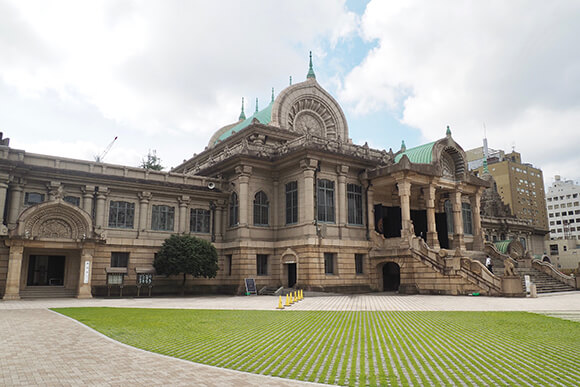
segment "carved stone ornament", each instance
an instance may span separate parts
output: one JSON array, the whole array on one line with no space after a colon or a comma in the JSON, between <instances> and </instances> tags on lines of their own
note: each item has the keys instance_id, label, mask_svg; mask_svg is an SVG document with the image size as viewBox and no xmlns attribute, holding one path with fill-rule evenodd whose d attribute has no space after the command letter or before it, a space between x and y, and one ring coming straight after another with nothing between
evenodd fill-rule
<instances>
[{"instance_id":1,"label":"carved stone ornament","mask_svg":"<svg viewBox=\"0 0 580 387\"><path fill-rule=\"evenodd\" d=\"M304 111L298 114L294 123L294 127L295 131L299 132L304 134L309 133L312 135L319 137L324 137L325 132L322 124L320 118L315 115L315 113Z\"/></svg>"},{"instance_id":2,"label":"carved stone ornament","mask_svg":"<svg viewBox=\"0 0 580 387\"><path fill-rule=\"evenodd\" d=\"M290 109L288 117L288 126L298 133L310 133L316 136L337 139L337 128L336 121L329 108L325 103L312 96L308 96L300 99L294 102Z\"/></svg>"},{"instance_id":3,"label":"carved stone ornament","mask_svg":"<svg viewBox=\"0 0 580 387\"><path fill-rule=\"evenodd\" d=\"M92 228L89 215L85 213L80 209L61 201L44 203L38 206L32 207L23 212L19 220L18 233L26 238L33 239L65 239L80 240L92 236Z\"/></svg>"}]
</instances>

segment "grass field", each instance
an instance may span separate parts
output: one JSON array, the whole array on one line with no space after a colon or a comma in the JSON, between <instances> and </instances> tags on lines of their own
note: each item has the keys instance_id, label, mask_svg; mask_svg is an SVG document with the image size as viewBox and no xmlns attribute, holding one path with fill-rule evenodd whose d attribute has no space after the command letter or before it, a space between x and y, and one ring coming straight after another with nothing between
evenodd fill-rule
<instances>
[{"instance_id":1,"label":"grass field","mask_svg":"<svg viewBox=\"0 0 580 387\"><path fill-rule=\"evenodd\" d=\"M344 385L557 385L580 386L580 323L523 312L350 312L178 310L110 308L65 308L54 310L71 317L118 341L150 351L205 364L255 373L316 382Z\"/></svg>"}]
</instances>

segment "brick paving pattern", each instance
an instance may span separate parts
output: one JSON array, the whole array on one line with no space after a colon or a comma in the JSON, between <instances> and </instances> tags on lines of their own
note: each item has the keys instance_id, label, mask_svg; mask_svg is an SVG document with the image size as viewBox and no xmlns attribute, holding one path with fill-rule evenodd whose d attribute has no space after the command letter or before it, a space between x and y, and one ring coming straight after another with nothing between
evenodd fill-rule
<instances>
[{"instance_id":1,"label":"brick paving pattern","mask_svg":"<svg viewBox=\"0 0 580 387\"><path fill-rule=\"evenodd\" d=\"M46 385L54 386L143 384L150 385L197 385L216 386L263 385L296 386L308 383L240 372L188 362L136 349L116 342L72 320L47 310L51 307L111 306L118 307L216 309L243 309L274 310L278 299L270 296L236 297L216 296L212 297L133 299L101 299L83 300L71 299L0 301L0 385L13 386ZM509 298L433 296L403 296L388 294L373 294L369 295L308 297L288 309L294 310L353 310L437 311L454 310L471 311L487 310L496 311L531 311L574 321L580 321L580 291L522 299ZM418 359L422 367L430 367L429 362ZM383 360L391 354L381 354Z\"/></svg>"}]
</instances>

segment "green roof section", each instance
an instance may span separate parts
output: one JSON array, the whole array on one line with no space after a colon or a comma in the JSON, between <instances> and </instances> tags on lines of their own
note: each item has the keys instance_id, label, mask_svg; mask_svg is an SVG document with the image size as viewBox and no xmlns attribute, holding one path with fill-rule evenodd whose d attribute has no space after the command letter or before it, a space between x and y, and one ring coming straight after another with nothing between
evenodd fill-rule
<instances>
[{"instance_id":1,"label":"green roof section","mask_svg":"<svg viewBox=\"0 0 580 387\"><path fill-rule=\"evenodd\" d=\"M422 145L413 148L407 149L395 156L395 162L399 162L404 155L406 155L411 163L420 164L432 164L432 153L435 142L432 142L427 144Z\"/></svg>"},{"instance_id":2,"label":"green roof section","mask_svg":"<svg viewBox=\"0 0 580 387\"><path fill-rule=\"evenodd\" d=\"M221 136L219 136L215 143L217 143L226 139L232 135L242 130L251 124L254 118L255 118L262 124L266 125L270 123L271 119L271 115L272 109L274 102L272 101L265 109L256 112L252 115L223 133Z\"/></svg>"},{"instance_id":3,"label":"green roof section","mask_svg":"<svg viewBox=\"0 0 580 387\"><path fill-rule=\"evenodd\" d=\"M507 254L509 244L513 241L510 239L511 240L495 241L494 244L500 253Z\"/></svg>"}]
</instances>

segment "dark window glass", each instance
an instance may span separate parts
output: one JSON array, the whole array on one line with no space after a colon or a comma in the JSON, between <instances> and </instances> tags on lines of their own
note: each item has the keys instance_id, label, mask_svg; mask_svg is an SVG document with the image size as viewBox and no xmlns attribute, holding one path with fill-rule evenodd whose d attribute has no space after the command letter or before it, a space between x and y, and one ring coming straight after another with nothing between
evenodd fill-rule
<instances>
[{"instance_id":1,"label":"dark window glass","mask_svg":"<svg viewBox=\"0 0 580 387\"><path fill-rule=\"evenodd\" d=\"M362 188L360 185L352 184L347 184L347 190L348 212L348 223L351 224L362 225L363 223L362 195Z\"/></svg>"},{"instance_id":2,"label":"dark window glass","mask_svg":"<svg viewBox=\"0 0 580 387\"><path fill-rule=\"evenodd\" d=\"M263 226L268 226L268 220L269 204L267 196L262 190L255 195L254 202L254 225Z\"/></svg>"},{"instance_id":3,"label":"dark window glass","mask_svg":"<svg viewBox=\"0 0 580 387\"><path fill-rule=\"evenodd\" d=\"M25 205L31 205L38 204L44 202L44 199L45 195L43 194L32 192L26 192L25 195Z\"/></svg>"},{"instance_id":4,"label":"dark window glass","mask_svg":"<svg viewBox=\"0 0 580 387\"><path fill-rule=\"evenodd\" d=\"M230 198L229 215L229 224L230 226L234 226L238 224L239 223L238 212L239 207L238 202L238 196L236 192L233 192Z\"/></svg>"},{"instance_id":5,"label":"dark window glass","mask_svg":"<svg viewBox=\"0 0 580 387\"><path fill-rule=\"evenodd\" d=\"M472 223L472 216L471 205L468 203L462 203L462 210L463 224L464 234L469 234L470 236L473 232Z\"/></svg>"},{"instance_id":6,"label":"dark window glass","mask_svg":"<svg viewBox=\"0 0 580 387\"><path fill-rule=\"evenodd\" d=\"M297 182L293 181L286 184L286 224L292 224L298 222L298 193Z\"/></svg>"},{"instance_id":7,"label":"dark window glass","mask_svg":"<svg viewBox=\"0 0 580 387\"><path fill-rule=\"evenodd\" d=\"M257 257L257 275L267 275L268 273L268 255L262 254L258 254Z\"/></svg>"},{"instance_id":8,"label":"dark window glass","mask_svg":"<svg viewBox=\"0 0 580 387\"><path fill-rule=\"evenodd\" d=\"M324 264L325 274L334 274L334 258L335 254L333 253L324 253Z\"/></svg>"},{"instance_id":9,"label":"dark window glass","mask_svg":"<svg viewBox=\"0 0 580 387\"><path fill-rule=\"evenodd\" d=\"M355 270L356 274L363 274L363 254L355 254Z\"/></svg>"},{"instance_id":10,"label":"dark window glass","mask_svg":"<svg viewBox=\"0 0 580 387\"><path fill-rule=\"evenodd\" d=\"M80 199L79 197L71 196L65 196L63 200L68 203L75 206L80 206Z\"/></svg>"},{"instance_id":11,"label":"dark window glass","mask_svg":"<svg viewBox=\"0 0 580 387\"><path fill-rule=\"evenodd\" d=\"M190 231L198 233L210 233L210 211L205 209L201 209L191 209L190 216Z\"/></svg>"},{"instance_id":12,"label":"dark window glass","mask_svg":"<svg viewBox=\"0 0 580 387\"><path fill-rule=\"evenodd\" d=\"M334 187L334 182L329 180L323 179L319 179L317 183L318 188L317 191L317 198L318 220L323 222L327 222L334 223L335 221Z\"/></svg>"},{"instance_id":13,"label":"dark window glass","mask_svg":"<svg viewBox=\"0 0 580 387\"><path fill-rule=\"evenodd\" d=\"M136 204L122 201L110 201L109 222L109 227L120 228L133 228L134 218L134 210Z\"/></svg>"},{"instance_id":14,"label":"dark window glass","mask_svg":"<svg viewBox=\"0 0 580 387\"><path fill-rule=\"evenodd\" d=\"M112 252L111 255L111 267L128 267L129 253L125 252Z\"/></svg>"},{"instance_id":15,"label":"dark window glass","mask_svg":"<svg viewBox=\"0 0 580 387\"><path fill-rule=\"evenodd\" d=\"M173 231L174 227L174 207L163 205L152 205L152 218L151 227L153 230L168 231Z\"/></svg>"},{"instance_id":16,"label":"dark window glass","mask_svg":"<svg viewBox=\"0 0 580 387\"><path fill-rule=\"evenodd\" d=\"M231 276L232 272L232 255L230 254L231 255L226 255L226 263L225 261L226 266L225 271L227 276Z\"/></svg>"}]
</instances>

